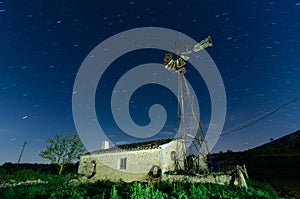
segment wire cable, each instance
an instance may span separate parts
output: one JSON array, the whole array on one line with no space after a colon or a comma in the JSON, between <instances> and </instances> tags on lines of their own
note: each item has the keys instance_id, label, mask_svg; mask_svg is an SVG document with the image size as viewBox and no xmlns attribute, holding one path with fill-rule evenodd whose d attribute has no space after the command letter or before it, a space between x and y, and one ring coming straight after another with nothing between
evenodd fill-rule
<instances>
[{"instance_id":1,"label":"wire cable","mask_svg":"<svg viewBox=\"0 0 300 199\"><path fill-rule=\"evenodd\" d=\"M258 117L254 118L242 123L236 127L230 129L222 132L220 136L228 135L229 134L233 134L233 133L248 127L253 125L268 117L281 109L299 100L300 100L300 96L299 96L283 104L282 104L274 109ZM217 136L213 136L206 139L212 138Z\"/></svg>"}]
</instances>

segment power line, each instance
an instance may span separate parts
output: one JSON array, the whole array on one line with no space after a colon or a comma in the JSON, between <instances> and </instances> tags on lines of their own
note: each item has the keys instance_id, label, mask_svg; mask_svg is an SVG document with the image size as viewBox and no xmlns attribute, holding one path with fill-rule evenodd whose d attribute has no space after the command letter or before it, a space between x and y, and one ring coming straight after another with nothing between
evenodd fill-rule
<instances>
[{"instance_id":1,"label":"power line","mask_svg":"<svg viewBox=\"0 0 300 199\"><path fill-rule=\"evenodd\" d=\"M226 131L223 131L221 135L220 136L231 134L235 132L243 129L253 125L268 117L286 106L287 106L299 100L300 100L300 96L299 96L283 104L282 104L274 109L260 116L249 120L233 128ZM210 138L212 138L211 136Z\"/></svg>"}]
</instances>

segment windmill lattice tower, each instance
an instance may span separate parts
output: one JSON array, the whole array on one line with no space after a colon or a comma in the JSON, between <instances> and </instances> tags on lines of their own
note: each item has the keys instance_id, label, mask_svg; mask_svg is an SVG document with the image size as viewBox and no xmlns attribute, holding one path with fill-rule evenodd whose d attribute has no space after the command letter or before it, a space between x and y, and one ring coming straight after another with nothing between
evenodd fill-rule
<instances>
[{"instance_id":1,"label":"windmill lattice tower","mask_svg":"<svg viewBox=\"0 0 300 199\"><path fill-rule=\"evenodd\" d=\"M184 53L177 52L173 60L174 55L171 53L166 54L164 60L164 64L167 69L171 71L176 71L178 75L178 131L179 137L183 138L185 145L184 147L178 145L177 150L178 155L177 160L181 160L185 162L176 161L176 170L187 170L193 173L199 173L208 170L207 163L207 154L209 154L207 143L205 139L204 133L201 125L198 110L198 106L195 102L194 96L191 88L185 76L186 70L184 66L189 58L188 55L193 52L187 49ZM209 36L194 46L193 51L196 52L212 46L212 40ZM190 146L187 150L186 146Z\"/></svg>"}]
</instances>

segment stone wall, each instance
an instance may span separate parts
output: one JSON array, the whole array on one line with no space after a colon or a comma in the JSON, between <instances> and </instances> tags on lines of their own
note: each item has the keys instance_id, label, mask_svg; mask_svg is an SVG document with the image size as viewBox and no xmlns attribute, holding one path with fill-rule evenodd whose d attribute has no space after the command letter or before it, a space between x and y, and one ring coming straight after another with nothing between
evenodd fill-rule
<instances>
[{"instance_id":1,"label":"stone wall","mask_svg":"<svg viewBox=\"0 0 300 199\"><path fill-rule=\"evenodd\" d=\"M163 175L161 180L173 182L179 181L203 183L214 183L223 185L228 184L230 184L230 182L232 178L230 175L224 174L208 174L192 176L184 175L170 175L167 174Z\"/></svg>"}]
</instances>

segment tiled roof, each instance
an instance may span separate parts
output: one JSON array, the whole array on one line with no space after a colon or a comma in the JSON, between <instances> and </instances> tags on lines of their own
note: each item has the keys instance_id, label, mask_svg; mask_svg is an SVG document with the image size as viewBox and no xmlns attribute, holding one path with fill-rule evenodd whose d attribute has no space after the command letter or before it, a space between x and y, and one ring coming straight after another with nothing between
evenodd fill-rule
<instances>
[{"instance_id":1,"label":"tiled roof","mask_svg":"<svg viewBox=\"0 0 300 199\"><path fill-rule=\"evenodd\" d=\"M170 138L172 139L167 139L150 141L137 143L126 144L110 147L112 148L98 150L84 154L84 155L101 154L116 152L129 151L134 151L152 149L156 149L160 148L161 145L168 143L175 139L179 139L177 138Z\"/></svg>"}]
</instances>

